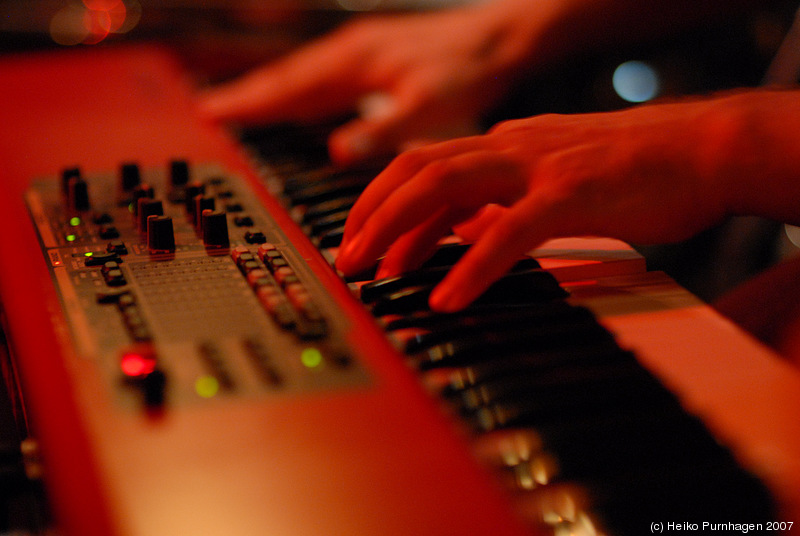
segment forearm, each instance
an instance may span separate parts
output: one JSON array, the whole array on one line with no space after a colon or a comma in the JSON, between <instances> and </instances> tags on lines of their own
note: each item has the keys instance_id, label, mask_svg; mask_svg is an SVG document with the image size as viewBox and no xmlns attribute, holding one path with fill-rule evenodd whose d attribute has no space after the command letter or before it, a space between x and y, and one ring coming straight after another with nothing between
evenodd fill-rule
<instances>
[{"instance_id":1,"label":"forearm","mask_svg":"<svg viewBox=\"0 0 800 536\"><path fill-rule=\"evenodd\" d=\"M800 116L800 91L756 90L719 97L710 108L707 123L701 127L705 133L706 147L698 147L698 154L713 182L720 185L720 195L725 199L730 213L736 215L754 215L789 223L800 224Z\"/></svg>"}]
</instances>

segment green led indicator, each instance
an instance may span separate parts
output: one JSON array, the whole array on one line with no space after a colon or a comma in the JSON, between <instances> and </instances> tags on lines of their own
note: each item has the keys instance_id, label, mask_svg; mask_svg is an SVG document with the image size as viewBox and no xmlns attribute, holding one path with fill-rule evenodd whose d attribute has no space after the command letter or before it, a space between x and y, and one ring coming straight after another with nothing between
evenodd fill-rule
<instances>
[{"instance_id":1,"label":"green led indicator","mask_svg":"<svg viewBox=\"0 0 800 536\"><path fill-rule=\"evenodd\" d=\"M84 255L86 257L91 257L93 256L93 252L85 252Z\"/></svg>"},{"instance_id":2,"label":"green led indicator","mask_svg":"<svg viewBox=\"0 0 800 536\"><path fill-rule=\"evenodd\" d=\"M82 222L80 217L74 216L76 217L72 217L69 221L69 224L74 227L80 226Z\"/></svg>"},{"instance_id":3,"label":"green led indicator","mask_svg":"<svg viewBox=\"0 0 800 536\"><path fill-rule=\"evenodd\" d=\"M302 351L301 356L301 361L306 368L313 369L319 367L323 361L323 357L321 353L318 349L314 348L307 348Z\"/></svg>"},{"instance_id":4,"label":"green led indicator","mask_svg":"<svg viewBox=\"0 0 800 536\"><path fill-rule=\"evenodd\" d=\"M68 242L72 242L76 240L77 238L78 237L74 234L69 234L65 237Z\"/></svg>"},{"instance_id":5,"label":"green led indicator","mask_svg":"<svg viewBox=\"0 0 800 536\"><path fill-rule=\"evenodd\" d=\"M195 391L200 397L207 398L211 398L218 394L220 386L218 381L214 376L206 375L197 379L195 383Z\"/></svg>"}]
</instances>

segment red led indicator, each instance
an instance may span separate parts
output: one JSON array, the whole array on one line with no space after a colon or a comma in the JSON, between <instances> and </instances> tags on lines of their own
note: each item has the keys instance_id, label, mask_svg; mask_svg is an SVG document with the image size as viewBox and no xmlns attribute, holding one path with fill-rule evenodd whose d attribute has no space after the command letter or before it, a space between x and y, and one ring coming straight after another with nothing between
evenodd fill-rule
<instances>
[{"instance_id":1,"label":"red led indicator","mask_svg":"<svg viewBox=\"0 0 800 536\"><path fill-rule=\"evenodd\" d=\"M151 355L139 352L130 352L124 354L121 359L120 365L124 375L134 378L146 376L152 373L156 367L156 359Z\"/></svg>"}]
</instances>

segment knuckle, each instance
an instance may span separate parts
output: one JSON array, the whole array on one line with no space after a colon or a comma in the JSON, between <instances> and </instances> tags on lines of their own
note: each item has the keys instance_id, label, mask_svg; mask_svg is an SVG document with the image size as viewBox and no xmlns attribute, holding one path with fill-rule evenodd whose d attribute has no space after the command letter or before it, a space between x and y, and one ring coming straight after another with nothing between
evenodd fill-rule
<instances>
[{"instance_id":1,"label":"knuckle","mask_svg":"<svg viewBox=\"0 0 800 536\"><path fill-rule=\"evenodd\" d=\"M402 153L395 157L391 164L392 169L405 170L419 167L424 161L418 150L410 150Z\"/></svg>"},{"instance_id":2,"label":"knuckle","mask_svg":"<svg viewBox=\"0 0 800 536\"><path fill-rule=\"evenodd\" d=\"M501 237L521 237L529 225L528 220L525 215L518 211L511 210L507 214L496 222L494 232Z\"/></svg>"},{"instance_id":3,"label":"knuckle","mask_svg":"<svg viewBox=\"0 0 800 536\"><path fill-rule=\"evenodd\" d=\"M471 199L472 197L465 189L464 175L468 171L458 159L448 158L433 160L425 165L421 173L429 189L433 192L438 192L450 195L449 203L454 206L461 206L467 204L472 205Z\"/></svg>"},{"instance_id":4,"label":"knuckle","mask_svg":"<svg viewBox=\"0 0 800 536\"><path fill-rule=\"evenodd\" d=\"M506 120L498 123L493 126L489 129L488 134L493 134L504 133L512 130L517 127L518 120Z\"/></svg>"}]
</instances>

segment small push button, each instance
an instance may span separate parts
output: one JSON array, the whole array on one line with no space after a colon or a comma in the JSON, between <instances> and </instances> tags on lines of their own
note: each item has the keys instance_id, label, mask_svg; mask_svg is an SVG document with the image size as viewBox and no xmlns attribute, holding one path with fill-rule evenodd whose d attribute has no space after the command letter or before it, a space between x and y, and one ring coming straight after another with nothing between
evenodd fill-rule
<instances>
[{"instance_id":1,"label":"small push button","mask_svg":"<svg viewBox=\"0 0 800 536\"><path fill-rule=\"evenodd\" d=\"M98 229L98 234L101 239L114 239L119 238L120 234L118 229L114 226L108 225L103 225Z\"/></svg>"},{"instance_id":2,"label":"small push button","mask_svg":"<svg viewBox=\"0 0 800 536\"><path fill-rule=\"evenodd\" d=\"M121 262L120 257L114 252L93 252L92 254L84 257L84 266L88 267L97 266L101 266L110 261Z\"/></svg>"},{"instance_id":3,"label":"small push button","mask_svg":"<svg viewBox=\"0 0 800 536\"><path fill-rule=\"evenodd\" d=\"M262 244L267 241L266 237L264 233L260 231L247 231L244 237L246 242L253 244Z\"/></svg>"},{"instance_id":4,"label":"small push button","mask_svg":"<svg viewBox=\"0 0 800 536\"><path fill-rule=\"evenodd\" d=\"M126 244L121 240L113 240L108 243L106 248L108 252L113 253L120 255L124 255L128 254L128 250Z\"/></svg>"}]
</instances>

